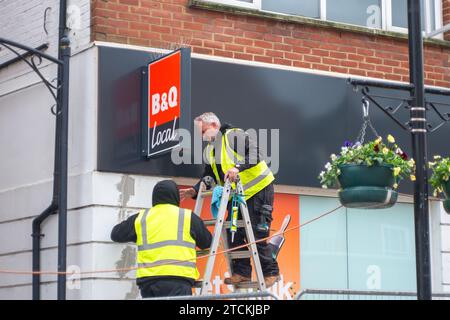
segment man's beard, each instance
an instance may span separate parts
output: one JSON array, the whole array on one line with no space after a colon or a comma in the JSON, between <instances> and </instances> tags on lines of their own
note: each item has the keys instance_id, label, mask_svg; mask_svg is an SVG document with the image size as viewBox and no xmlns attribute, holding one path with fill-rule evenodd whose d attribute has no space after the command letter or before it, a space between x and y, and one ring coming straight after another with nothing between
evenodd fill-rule
<instances>
[{"instance_id":1,"label":"man's beard","mask_svg":"<svg viewBox=\"0 0 450 320\"><path fill-rule=\"evenodd\" d=\"M203 136L202 139L204 142L213 142L215 139L215 137L213 137Z\"/></svg>"}]
</instances>

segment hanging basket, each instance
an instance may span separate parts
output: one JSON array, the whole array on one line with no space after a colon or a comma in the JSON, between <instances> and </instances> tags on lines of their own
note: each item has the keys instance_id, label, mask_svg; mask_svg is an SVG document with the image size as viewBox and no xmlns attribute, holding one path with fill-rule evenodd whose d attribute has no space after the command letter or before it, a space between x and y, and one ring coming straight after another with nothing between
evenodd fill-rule
<instances>
[{"instance_id":1,"label":"hanging basket","mask_svg":"<svg viewBox=\"0 0 450 320\"><path fill-rule=\"evenodd\" d=\"M398 194L393 188L396 181L394 176L392 166L390 165L374 165L372 166L351 164L339 166L341 173L338 178L342 190L339 191L340 202L346 207L351 208L374 209L380 209L392 207L397 202Z\"/></svg>"},{"instance_id":2,"label":"hanging basket","mask_svg":"<svg viewBox=\"0 0 450 320\"><path fill-rule=\"evenodd\" d=\"M446 199L448 200L444 200L443 203L444 208L446 212L450 214L450 199Z\"/></svg>"}]
</instances>

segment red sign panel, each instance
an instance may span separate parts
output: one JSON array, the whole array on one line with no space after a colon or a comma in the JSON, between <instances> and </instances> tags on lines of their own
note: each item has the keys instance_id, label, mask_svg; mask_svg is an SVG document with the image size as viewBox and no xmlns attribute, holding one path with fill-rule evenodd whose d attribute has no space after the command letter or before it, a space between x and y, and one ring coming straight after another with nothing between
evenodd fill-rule
<instances>
[{"instance_id":1,"label":"red sign panel","mask_svg":"<svg viewBox=\"0 0 450 320\"><path fill-rule=\"evenodd\" d=\"M178 134L180 114L181 78L181 51L177 51L152 62L148 66L147 96L148 100L147 108L148 144L147 156L151 156L157 154L170 150L178 145Z\"/></svg>"}]
</instances>

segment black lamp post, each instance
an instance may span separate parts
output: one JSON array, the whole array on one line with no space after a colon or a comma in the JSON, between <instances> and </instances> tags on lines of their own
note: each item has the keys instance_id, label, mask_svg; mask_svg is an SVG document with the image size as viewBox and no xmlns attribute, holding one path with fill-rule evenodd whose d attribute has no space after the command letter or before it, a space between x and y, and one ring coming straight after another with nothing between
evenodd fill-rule
<instances>
[{"instance_id":1,"label":"black lamp post","mask_svg":"<svg viewBox=\"0 0 450 320\"><path fill-rule=\"evenodd\" d=\"M422 32L421 9L421 0L408 0L409 55L411 92L410 125L411 125L412 147L413 157L416 162L416 180L414 183L414 209L415 231L416 263L417 291L417 298L420 300L431 300L432 296L431 290L431 274L430 251L429 228L428 184L427 161L427 125L424 84L423 45Z\"/></svg>"}]
</instances>

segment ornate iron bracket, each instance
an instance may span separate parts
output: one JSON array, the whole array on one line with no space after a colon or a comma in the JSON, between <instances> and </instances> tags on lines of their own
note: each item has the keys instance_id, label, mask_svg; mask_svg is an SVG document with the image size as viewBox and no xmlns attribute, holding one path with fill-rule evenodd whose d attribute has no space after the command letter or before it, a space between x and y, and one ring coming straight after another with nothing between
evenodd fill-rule
<instances>
[{"instance_id":1,"label":"ornate iron bracket","mask_svg":"<svg viewBox=\"0 0 450 320\"><path fill-rule=\"evenodd\" d=\"M443 126L446 122L450 122L450 112L443 112L439 107L449 107L449 111L450 111L450 103L439 102L428 100L423 108L412 108L411 109L412 93L415 87L410 84L396 84L378 81L372 81L353 79L349 78L347 82L353 86L355 91L358 91L361 87L361 91L363 98L369 101L391 118L396 124L406 131L411 132L418 129L413 129L412 121L422 123L423 129L418 130L426 130L426 132L433 132ZM385 95L375 94L371 92L369 87L385 88L397 90L401 90L410 92L410 96L406 98L397 97ZM427 119L422 117L415 117L414 114L418 111L423 111L424 107L426 111L432 111L437 115L439 122L434 125L428 123ZM404 123L398 119L399 110L406 109L410 111L411 118L408 121ZM425 93L438 94L450 96L450 90L426 88ZM394 105L383 106L379 99L386 99L398 102ZM413 110L415 109L422 109L420 110Z\"/></svg>"},{"instance_id":2,"label":"ornate iron bracket","mask_svg":"<svg viewBox=\"0 0 450 320\"><path fill-rule=\"evenodd\" d=\"M2 38L0 38L0 45L16 55L18 60L24 61L38 76L44 84L52 96L55 101L55 105L52 107L51 112L56 115L56 112L54 111L54 107L59 105L56 93L54 92L61 88L62 79L57 78L50 80L46 79L39 69L39 67L42 63L44 59L59 65L63 65L63 61L55 58L42 52L38 50L15 42ZM20 53L18 49L24 50L27 54ZM31 58L27 59L28 55ZM56 85L54 83L56 79Z\"/></svg>"}]
</instances>

